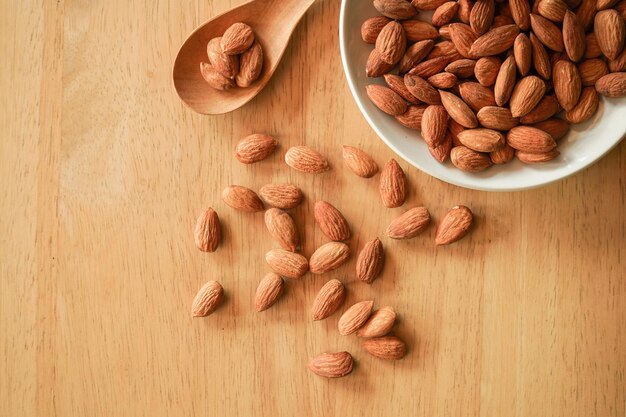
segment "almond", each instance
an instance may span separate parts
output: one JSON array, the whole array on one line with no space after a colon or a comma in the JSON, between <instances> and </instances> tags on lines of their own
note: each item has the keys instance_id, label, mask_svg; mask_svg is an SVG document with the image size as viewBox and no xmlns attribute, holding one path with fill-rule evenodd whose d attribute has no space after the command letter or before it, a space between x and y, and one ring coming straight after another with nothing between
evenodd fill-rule
<instances>
[{"instance_id":1,"label":"almond","mask_svg":"<svg viewBox=\"0 0 626 417\"><path fill-rule=\"evenodd\" d=\"M560 60L553 66L553 83L555 93L560 105L567 111L571 110L577 103L581 93L582 83L578 70L575 64L567 60Z\"/></svg>"},{"instance_id":2,"label":"almond","mask_svg":"<svg viewBox=\"0 0 626 417\"><path fill-rule=\"evenodd\" d=\"M375 280L382 270L384 262L384 255L382 242L377 238L366 243L358 256L356 266L356 275L360 280L369 284Z\"/></svg>"},{"instance_id":3,"label":"almond","mask_svg":"<svg viewBox=\"0 0 626 417\"><path fill-rule=\"evenodd\" d=\"M400 61L406 50L406 37L401 24L395 21L391 21L382 29L376 40L376 48L378 51L382 60L389 64L395 64Z\"/></svg>"},{"instance_id":4,"label":"almond","mask_svg":"<svg viewBox=\"0 0 626 417\"><path fill-rule=\"evenodd\" d=\"M308 269L308 262L306 258L299 254L282 249L273 249L266 253L266 261L273 270L280 275L289 278L299 278L303 276Z\"/></svg>"},{"instance_id":5,"label":"almond","mask_svg":"<svg viewBox=\"0 0 626 417\"><path fill-rule=\"evenodd\" d=\"M466 59L461 59L450 63L445 67L445 71L453 74L459 78L468 78L473 76L476 63L476 60Z\"/></svg>"},{"instance_id":6,"label":"almond","mask_svg":"<svg viewBox=\"0 0 626 417\"><path fill-rule=\"evenodd\" d=\"M410 70L408 74L421 77L422 78L427 78L438 73L443 70L450 61L450 59L447 55L435 58L426 60L418 64Z\"/></svg>"},{"instance_id":7,"label":"almond","mask_svg":"<svg viewBox=\"0 0 626 417\"><path fill-rule=\"evenodd\" d=\"M267 184L260 189L259 192L260 196L264 199L267 204L274 207L282 209L290 209L299 205L302 200L302 191L297 187L290 184Z\"/></svg>"},{"instance_id":8,"label":"almond","mask_svg":"<svg viewBox=\"0 0 626 417\"><path fill-rule=\"evenodd\" d=\"M283 248L292 252L295 252L299 244L299 235L294 221L288 213L278 208L270 208L265 213L265 223L268 230L273 239L277 241Z\"/></svg>"},{"instance_id":9,"label":"almond","mask_svg":"<svg viewBox=\"0 0 626 417\"><path fill-rule=\"evenodd\" d=\"M457 82L457 77L453 74L446 72L441 72L443 73L436 74L428 78L427 82L434 87L440 89L448 89L453 87Z\"/></svg>"},{"instance_id":10,"label":"almond","mask_svg":"<svg viewBox=\"0 0 626 417\"><path fill-rule=\"evenodd\" d=\"M556 158L560 153L558 150L555 149L544 153L532 153L520 151L516 151L515 155L521 162L529 164L541 163L550 161Z\"/></svg>"},{"instance_id":11,"label":"almond","mask_svg":"<svg viewBox=\"0 0 626 417\"><path fill-rule=\"evenodd\" d=\"M288 166L298 171L306 173L320 173L328 170L329 166L326 158L316 151L306 146L294 146L289 149L285 155L285 161Z\"/></svg>"},{"instance_id":12,"label":"almond","mask_svg":"<svg viewBox=\"0 0 626 417\"><path fill-rule=\"evenodd\" d=\"M454 206L444 217L438 227L436 234L435 241L436 245L447 245L455 242L461 239L468 233L473 221L473 213L467 206Z\"/></svg>"},{"instance_id":13,"label":"almond","mask_svg":"<svg viewBox=\"0 0 626 417\"><path fill-rule=\"evenodd\" d=\"M516 65L514 56L509 56L500 67L494 87L494 101L499 106L503 106L508 102L514 88L516 79Z\"/></svg>"},{"instance_id":14,"label":"almond","mask_svg":"<svg viewBox=\"0 0 626 417\"><path fill-rule=\"evenodd\" d=\"M255 308L258 313L266 310L272 306L279 299L283 292L284 288L284 281L280 276L274 273L267 273L259 284L255 296Z\"/></svg>"},{"instance_id":15,"label":"almond","mask_svg":"<svg viewBox=\"0 0 626 417\"><path fill-rule=\"evenodd\" d=\"M614 98L618 97L622 97L626 95L626 72L617 72L606 75L602 77L596 82L595 87L598 93L604 96Z\"/></svg>"},{"instance_id":16,"label":"almond","mask_svg":"<svg viewBox=\"0 0 626 417\"><path fill-rule=\"evenodd\" d=\"M198 217L194 232L194 238L196 246L203 252L215 252L221 241L221 229L218 214L210 207Z\"/></svg>"},{"instance_id":17,"label":"almond","mask_svg":"<svg viewBox=\"0 0 626 417\"><path fill-rule=\"evenodd\" d=\"M330 378L338 378L350 374L353 368L353 358L349 353L344 351L345 352L327 353L323 353L318 355L311 359L308 366L312 372L319 376Z\"/></svg>"},{"instance_id":18,"label":"almond","mask_svg":"<svg viewBox=\"0 0 626 417\"><path fill-rule=\"evenodd\" d=\"M459 140L458 139L458 134L463 131L465 130L465 128L453 120L449 120L449 125L448 132L452 138L453 144L455 146L461 146L461 144Z\"/></svg>"},{"instance_id":19,"label":"almond","mask_svg":"<svg viewBox=\"0 0 626 417\"><path fill-rule=\"evenodd\" d=\"M505 107L488 106L482 108L477 114L477 118L480 125L486 128L495 130L506 131L518 125L519 121L518 119L513 117L509 109Z\"/></svg>"},{"instance_id":20,"label":"almond","mask_svg":"<svg viewBox=\"0 0 626 417\"><path fill-rule=\"evenodd\" d=\"M415 10L434 10L438 8L438 7L447 1L445 0L412 0L411 4L417 9Z\"/></svg>"},{"instance_id":21,"label":"almond","mask_svg":"<svg viewBox=\"0 0 626 417\"><path fill-rule=\"evenodd\" d=\"M405 86L403 77L393 74L385 74L383 77L389 88L400 96L405 100L413 104L420 104L419 100L412 95Z\"/></svg>"},{"instance_id":22,"label":"almond","mask_svg":"<svg viewBox=\"0 0 626 417\"><path fill-rule=\"evenodd\" d=\"M585 87L582 91L579 101L571 110L566 112L565 117L570 123L581 123L590 119L596 112L598 107L599 101L597 93L594 87Z\"/></svg>"},{"instance_id":23,"label":"almond","mask_svg":"<svg viewBox=\"0 0 626 417\"><path fill-rule=\"evenodd\" d=\"M353 305L343 313L339 320L338 325L339 333L344 336L354 333L363 326L371 314L373 305L373 301L362 301Z\"/></svg>"},{"instance_id":24,"label":"almond","mask_svg":"<svg viewBox=\"0 0 626 417\"><path fill-rule=\"evenodd\" d=\"M508 145L506 143L505 145L497 149L489 154L491 161L495 164L503 164L507 163L512 160L515 154L515 150Z\"/></svg>"},{"instance_id":25,"label":"almond","mask_svg":"<svg viewBox=\"0 0 626 417\"><path fill-rule=\"evenodd\" d=\"M230 26L224 33L220 41L221 48L224 53L228 55L236 55L242 53L252 46L255 38L251 27L244 23L238 22Z\"/></svg>"},{"instance_id":26,"label":"almond","mask_svg":"<svg viewBox=\"0 0 626 417\"><path fill-rule=\"evenodd\" d=\"M375 16L364 21L361 27L361 36L364 42L370 44L374 44L378 36L381 31L391 20L384 16Z\"/></svg>"},{"instance_id":27,"label":"almond","mask_svg":"<svg viewBox=\"0 0 626 417\"><path fill-rule=\"evenodd\" d=\"M617 58L613 60L613 59L609 60L608 66L611 73L612 72L621 72L625 70L626 70L626 48L624 48Z\"/></svg>"},{"instance_id":28,"label":"almond","mask_svg":"<svg viewBox=\"0 0 626 417\"><path fill-rule=\"evenodd\" d=\"M385 336L381 337L366 339L362 345L366 351L377 358L389 360L398 360L405 356L406 352L406 348L404 342L396 336Z\"/></svg>"},{"instance_id":29,"label":"almond","mask_svg":"<svg viewBox=\"0 0 626 417\"><path fill-rule=\"evenodd\" d=\"M583 57L585 50L585 34L583 26L580 23L574 13L568 10L564 15L563 26L563 40L565 49L570 59L575 62L579 61Z\"/></svg>"},{"instance_id":30,"label":"almond","mask_svg":"<svg viewBox=\"0 0 626 417\"><path fill-rule=\"evenodd\" d=\"M260 77L262 70L264 57L262 47L256 40L251 47L240 55L240 70L235 79L236 83L239 87L248 87Z\"/></svg>"},{"instance_id":31,"label":"almond","mask_svg":"<svg viewBox=\"0 0 626 417\"><path fill-rule=\"evenodd\" d=\"M494 0L477 0L471 10L470 14L469 23L472 30L477 34L481 35L488 31L492 24L495 12L495 4Z\"/></svg>"},{"instance_id":32,"label":"almond","mask_svg":"<svg viewBox=\"0 0 626 417\"><path fill-rule=\"evenodd\" d=\"M549 56L545 48L539 39L531 32L530 37L532 48L533 65L539 76L545 80L549 80L551 77L551 65Z\"/></svg>"},{"instance_id":33,"label":"almond","mask_svg":"<svg viewBox=\"0 0 626 417\"><path fill-rule=\"evenodd\" d=\"M445 136L447 128L447 123L448 115L444 107L440 105L431 105L425 109L422 119L422 136L429 146L433 147L439 145L443 140Z\"/></svg>"},{"instance_id":34,"label":"almond","mask_svg":"<svg viewBox=\"0 0 626 417\"><path fill-rule=\"evenodd\" d=\"M381 110L386 113L392 115L396 115L403 114L406 110L406 103L398 94L389 88L377 84L374 84L366 86L366 92L371 101Z\"/></svg>"},{"instance_id":35,"label":"almond","mask_svg":"<svg viewBox=\"0 0 626 417\"><path fill-rule=\"evenodd\" d=\"M551 50L559 52L564 50L563 37L560 29L547 19L539 15L531 14L531 21L532 31L543 44Z\"/></svg>"},{"instance_id":36,"label":"almond","mask_svg":"<svg viewBox=\"0 0 626 417\"><path fill-rule=\"evenodd\" d=\"M556 118L552 118L542 122L536 123L531 126L535 128L541 130L546 133L550 135L555 141L560 139L568 133L570 126L568 122L564 120Z\"/></svg>"},{"instance_id":37,"label":"almond","mask_svg":"<svg viewBox=\"0 0 626 417\"><path fill-rule=\"evenodd\" d=\"M529 113L538 103L544 95L546 88L545 83L540 78L531 75L523 78L517 83L513 90L510 101L510 106L512 117L520 117Z\"/></svg>"},{"instance_id":38,"label":"almond","mask_svg":"<svg viewBox=\"0 0 626 417\"><path fill-rule=\"evenodd\" d=\"M406 35L407 40L412 42L416 42L429 39L434 40L438 38L439 34L437 30L434 26L429 23L423 21L415 20L405 20L401 22L401 23Z\"/></svg>"},{"instance_id":39,"label":"almond","mask_svg":"<svg viewBox=\"0 0 626 417\"><path fill-rule=\"evenodd\" d=\"M350 255L350 249L345 243L339 242L329 242L319 247L311 256L309 263L309 267L312 274L322 274L336 269L344 263L346 262Z\"/></svg>"},{"instance_id":40,"label":"almond","mask_svg":"<svg viewBox=\"0 0 626 417\"><path fill-rule=\"evenodd\" d=\"M241 139L237 144L235 150L235 157L241 162L245 164L251 164L262 160L266 158L274 152L278 144L278 143L274 137L264 134L251 134Z\"/></svg>"},{"instance_id":41,"label":"almond","mask_svg":"<svg viewBox=\"0 0 626 417\"><path fill-rule=\"evenodd\" d=\"M397 19L399 20L408 19L416 15L418 13L413 6L408 2L404 0L374 0L373 4L377 11L383 15L391 19Z\"/></svg>"},{"instance_id":42,"label":"almond","mask_svg":"<svg viewBox=\"0 0 626 417\"><path fill-rule=\"evenodd\" d=\"M375 161L365 152L357 148L345 145L344 144L342 153L345 164L357 175L364 178L369 178L375 175L378 171L378 167Z\"/></svg>"},{"instance_id":43,"label":"almond","mask_svg":"<svg viewBox=\"0 0 626 417\"><path fill-rule=\"evenodd\" d=\"M439 33L441 37L447 40L451 40L449 24L447 24L445 25L440 27L439 29Z\"/></svg>"},{"instance_id":44,"label":"almond","mask_svg":"<svg viewBox=\"0 0 626 417\"><path fill-rule=\"evenodd\" d=\"M588 30L594 21L594 18L597 10L596 8L597 0L582 0L582 1L576 12L577 17L579 21L586 30Z\"/></svg>"},{"instance_id":45,"label":"almond","mask_svg":"<svg viewBox=\"0 0 626 417\"><path fill-rule=\"evenodd\" d=\"M356 334L357 336L366 338L379 337L383 336L390 332L396 320L396 314L392 307L387 306L373 312L368 320L361 329L358 330Z\"/></svg>"},{"instance_id":46,"label":"almond","mask_svg":"<svg viewBox=\"0 0 626 417\"><path fill-rule=\"evenodd\" d=\"M458 134L458 138L462 144L468 148L478 152L491 152L504 145L505 140L503 134L495 130L483 128L477 128L475 129L468 129Z\"/></svg>"},{"instance_id":47,"label":"almond","mask_svg":"<svg viewBox=\"0 0 626 417\"><path fill-rule=\"evenodd\" d=\"M498 15L494 17L492 25L492 29L504 26L515 24L514 20L511 17L502 15Z\"/></svg>"},{"instance_id":48,"label":"almond","mask_svg":"<svg viewBox=\"0 0 626 417\"><path fill-rule=\"evenodd\" d=\"M585 40L585 49L584 58L588 59L593 58L597 58L601 56L602 52L597 42L596 35L592 32L586 35Z\"/></svg>"},{"instance_id":49,"label":"almond","mask_svg":"<svg viewBox=\"0 0 626 417\"><path fill-rule=\"evenodd\" d=\"M611 8L617 4L619 0L598 0L597 3L597 9L600 10L604 10L610 8Z\"/></svg>"},{"instance_id":50,"label":"almond","mask_svg":"<svg viewBox=\"0 0 626 417\"><path fill-rule=\"evenodd\" d=\"M553 116L561 110L560 106L557 99L554 95L546 95L539 102L529 113L519 119L522 124L531 124L540 122L548 119Z\"/></svg>"},{"instance_id":51,"label":"almond","mask_svg":"<svg viewBox=\"0 0 626 417\"><path fill-rule=\"evenodd\" d=\"M254 212L263 211L264 207L263 203L254 191L245 187L237 185L231 185L223 190L222 194L222 198L225 203L231 207L238 210L248 212Z\"/></svg>"},{"instance_id":52,"label":"almond","mask_svg":"<svg viewBox=\"0 0 626 417\"><path fill-rule=\"evenodd\" d=\"M414 207L393 220L388 227L386 231L387 236L393 239L409 239L416 236L426 229L430 222L430 215L427 209L423 207Z\"/></svg>"},{"instance_id":53,"label":"almond","mask_svg":"<svg viewBox=\"0 0 626 417\"><path fill-rule=\"evenodd\" d=\"M561 0L540 0L538 4L538 11L541 16L554 22L562 22L564 18L566 11L568 11L568 7L566 3Z\"/></svg>"},{"instance_id":54,"label":"almond","mask_svg":"<svg viewBox=\"0 0 626 417\"><path fill-rule=\"evenodd\" d=\"M225 77L232 79L239 73L239 56L228 55L223 52L220 45L221 37L217 37L210 40L207 45L207 55L210 63L215 70Z\"/></svg>"},{"instance_id":55,"label":"almond","mask_svg":"<svg viewBox=\"0 0 626 417\"><path fill-rule=\"evenodd\" d=\"M478 60L474 68L474 74L479 83L484 86L487 87L494 85L502 62L499 58L495 57L483 57Z\"/></svg>"},{"instance_id":56,"label":"almond","mask_svg":"<svg viewBox=\"0 0 626 417\"><path fill-rule=\"evenodd\" d=\"M506 51L514 45L515 40L519 33L519 29L517 25L506 25L491 30L478 38L472 45L468 54L479 57L497 55Z\"/></svg>"},{"instance_id":57,"label":"almond","mask_svg":"<svg viewBox=\"0 0 626 417\"><path fill-rule=\"evenodd\" d=\"M406 73L425 58L432 50L434 45L434 41L430 39L426 39L417 42L409 47L407 49L404 55L401 59L399 65L399 73Z\"/></svg>"},{"instance_id":58,"label":"almond","mask_svg":"<svg viewBox=\"0 0 626 417\"><path fill-rule=\"evenodd\" d=\"M381 173L379 189L383 205L388 208L400 207L404 203L406 196L405 174L402 169L394 159L390 159L385 165Z\"/></svg>"},{"instance_id":59,"label":"almond","mask_svg":"<svg viewBox=\"0 0 626 417\"><path fill-rule=\"evenodd\" d=\"M366 64L366 77L379 77L390 71L394 66L393 64L389 64L383 61L380 57L379 52L375 49L373 49L368 57Z\"/></svg>"},{"instance_id":60,"label":"almond","mask_svg":"<svg viewBox=\"0 0 626 417\"><path fill-rule=\"evenodd\" d=\"M421 125L423 114L428 105L418 105L414 106L409 106L404 114L396 116L396 120L401 124L407 128L417 130L421 130Z\"/></svg>"},{"instance_id":61,"label":"almond","mask_svg":"<svg viewBox=\"0 0 626 417\"><path fill-rule=\"evenodd\" d=\"M345 299L345 288L341 282L336 279L330 279L319 291L313 303L312 310L312 317L314 321L322 320L333 314L343 303Z\"/></svg>"},{"instance_id":62,"label":"almond","mask_svg":"<svg viewBox=\"0 0 626 417\"><path fill-rule=\"evenodd\" d=\"M478 122L475 115L466 103L454 94L441 90L440 93L442 103L445 109L452 119L463 126L469 128L473 128L477 127ZM433 144L429 143L429 146L436 146L441 143L442 140L433 141ZM445 114L443 119L445 128L447 129L447 121ZM422 134L426 134L424 130Z\"/></svg>"},{"instance_id":63,"label":"almond","mask_svg":"<svg viewBox=\"0 0 626 417\"><path fill-rule=\"evenodd\" d=\"M440 162L444 162L450 154L451 149L453 145L453 141L451 133L450 134L449 129L444 139L440 144L435 147L429 147L428 149L430 153L434 158Z\"/></svg>"},{"instance_id":64,"label":"almond","mask_svg":"<svg viewBox=\"0 0 626 417\"><path fill-rule=\"evenodd\" d=\"M472 0L459 0L458 2L459 6L457 16L460 21L465 24L470 24L470 19L471 11L474 4Z\"/></svg>"},{"instance_id":65,"label":"almond","mask_svg":"<svg viewBox=\"0 0 626 417\"><path fill-rule=\"evenodd\" d=\"M462 58L451 41L443 41L434 45L430 52L427 56L428 59L430 59L441 56L448 56L451 61Z\"/></svg>"},{"instance_id":66,"label":"almond","mask_svg":"<svg viewBox=\"0 0 626 417\"><path fill-rule=\"evenodd\" d=\"M437 8L434 12L431 19L433 26L442 26L448 23L453 19L457 12L459 6L456 1L447 1Z\"/></svg>"},{"instance_id":67,"label":"almond","mask_svg":"<svg viewBox=\"0 0 626 417\"><path fill-rule=\"evenodd\" d=\"M208 281L197 293L193 301L191 311L193 317L204 317L209 315L217 309L223 300L223 287L216 281Z\"/></svg>"},{"instance_id":68,"label":"almond","mask_svg":"<svg viewBox=\"0 0 626 417\"><path fill-rule=\"evenodd\" d=\"M524 33L520 33L516 38L514 44L514 55L518 70L522 76L526 76L529 72L532 60L532 47L531 43L529 39Z\"/></svg>"},{"instance_id":69,"label":"almond","mask_svg":"<svg viewBox=\"0 0 626 417\"><path fill-rule=\"evenodd\" d=\"M467 172L479 172L489 168L492 164L490 158L486 155L472 150L464 146L456 146L452 148L450 156L452 164L456 167Z\"/></svg>"},{"instance_id":70,"label":"almond","mask_svg":"<svg viewBox=\"0 0 626 417\"><path fill-rule=\"evenodd\" d=\"M461 96L465 102L472 110L477 111L486 106L492 106L496 105L494 94L492 90L475 82L465 82L459 85L459 91Z\"/></svg>"},{"instance_id":71,"label":"almond","mask_svg":"<svg viewBox=\"0 0 626 417\"><path fill-rule=\"evenodd\" d=\"M509 0L509 4L512 17L515 22L521 30L527 30L530 26L530 6L528 0Z\"/></svg>"},{"instance_id":72,"label":"almond","mask_svg":"<svg viewBox=\"0 0 626 417\"><path fill-rule=\"evenodd\" d=\"M451 40L459 54L466 58L476 58L478 57L470 53L470 49L478 37L472 30L468 25L460 23L452 23L449 27L450 32Z\"/></svg>"},{"instance_id":73,"label":"almond","mask_svg":"<svg viewBox=\"0 0 626 417\"><path fill-rule=\"evenodd\" d=\"M349 239L351 234L349 226L345 218L338 209L329 203L324 201L319 201L315 203L314 210L314 214L315 220L324 234L330 239L334 241L341 241Z\"/></svg>"},{"instance_id":74,"label":"almond","mask_svg":"<svg viewBox=\"0 0 626 417\"><path fill-rule=\"evenodd\" d=\"M624 21L617 11L613 9L599 11L595 16L594 31L598 44L603 54L610 59L616 59L623 49L626 35L626 29Z\"/></svg>"},{"instance_id":75,"label":"almond","mask_svg":"<svg viewBox=\"0 0 626 417\"><path fill-rule=\"evenodd\" d=\"M209 85L211 87L218 90L225 91L230 89L235 86L235 84L232 79L226 77L220 73L210 64L205 62L200 62L200 68L201 74L203 78Z\"/></svg>"},{"instance_id":76,"label":"almond","mask_svg":"<svg viewBox=\"0 0 626 417\"><path fill-rule=\"evenodd\" d=\"M506 139L508 145L517 150L533 153L544 153L550 151L556 147L556 143L550 135L542 130L529 126L517 126L509 131Z\"/></svg>"}]
</instances>

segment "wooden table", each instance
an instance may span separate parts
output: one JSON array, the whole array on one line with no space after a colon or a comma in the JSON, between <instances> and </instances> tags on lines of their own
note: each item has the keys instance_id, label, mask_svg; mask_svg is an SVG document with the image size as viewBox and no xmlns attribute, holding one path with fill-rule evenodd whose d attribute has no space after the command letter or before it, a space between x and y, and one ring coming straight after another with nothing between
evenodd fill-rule
<instances>
[{"instance_id":1,"label":"wooden table","mask_svg":"<svg viewBox=\"0 0 626 417\"><path fill-rule=\"evenodd\" d=\"M2 113L0 151L0 415L9 417L92 416L540 416L623 417L626 411L626 146L624 142L597 164L567 180L537 190L499 194L466 190L442 183L399 161L409 177L410 198L403 208L383 209L377 193L378 177L364 181L342 165L341 144L356 145L373 154L380 165L395 155L370 130L352 99L341 67L338 46L339 0L318 0L299 26L270 87L243 109L221 117L199 116L183 106L172 88L171 67L178 46L195 26L239 1L1 1L0 14ZM303 187L306 202L293 213L305 242L305 256L326 240L313 222L312 203L323 198L343 210L354 232L349 246L355 251L374 236L381 236L388 256L383 276L370 287L354 279L355 258L336 272L289 282L285 297L271 309L259 315L252 306L257 283L267 270L263 254L275 245L268 237L261 214L242 214L227 207L219 198L223 187L234 183L256 188L273 181L289 181ZM319 288L332 276L343 280L350 291L346 304L372 298L377 306L392 305L401 317L396 330L410 348L406 359L390 363L367 356L356 337L341 337L336 330L338 315L314 324L309 317L310 305ZM456 245L434 248L434 227L411 241L392 241L382 236L387 223L409 206L426 205L436 221L454 204L468 204L478 217L472 234ZM280 140L280 151L263 163L245 167L233 157L234 142L250 132L269 132ZM203 254L195 248L191 234L197 215L209 204L221 215L225 238L217 253ZM305 368L310 357L322 351L352 351L358 365L350 376L335 381L317 377ZM287 147L305 143L327 154L333 169L318 177L291 171L281 160ZM229 296L221 309L206 319L191 319L189 307L197 289L208 279L219 279Z\"/></svg>"}]
</instances>

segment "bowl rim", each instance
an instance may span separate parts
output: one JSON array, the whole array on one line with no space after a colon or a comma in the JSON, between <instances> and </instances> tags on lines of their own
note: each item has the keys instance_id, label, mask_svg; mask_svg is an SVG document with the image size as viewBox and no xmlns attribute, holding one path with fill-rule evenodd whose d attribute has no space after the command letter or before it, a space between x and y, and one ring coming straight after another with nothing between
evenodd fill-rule
<instances>
[{"instance_id":1,"label":"bowl rim","mask_svg":"<svg viewBox=\"0 0 626 417\"><path fill-rule=\"evenodd\" d=\"M351 94L361 113L369 125L383 142L405 161L430 176L444 182L464 188L483 191L500 192L522 191L542 187L560 181L577 173L591 166L602 158L619 144L626 134L626 124L623 128L612 144L603 151L579 165L573 165L569 167L560 175L542 180L535 181L526 185L496 187L492 185L485 187L469 183L465 183L445 175L439 175L430 171L426 168L415 161L399 148L384 135L370 116L359 97L356 82L351 75L348 64L347 51L347 32L346 13L347 3L352 0L342 0L340 9L339 22L339 44L343 70L348 83Z\"/></svg>"}]
</instances>

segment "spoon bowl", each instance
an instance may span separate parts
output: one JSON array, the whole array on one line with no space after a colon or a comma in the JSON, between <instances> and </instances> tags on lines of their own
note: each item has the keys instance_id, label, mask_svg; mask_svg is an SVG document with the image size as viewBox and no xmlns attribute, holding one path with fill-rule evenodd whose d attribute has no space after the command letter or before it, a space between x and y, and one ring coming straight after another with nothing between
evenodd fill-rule
<instances>
[{"instance_id":1,"label":"spoon bowl","mask_svg":"<svg viewBox=\"0 0 626 417\"><path fill-rule=\"evenodd\" d=\"M185 40L176 57L173 69L173 81L177 93L183 102L193 110L201 114L222 114L235 110L248 102L258 94L268 82L273 74L287 46L292 33L300 19L315 0L253 0L215 17L200 26ZM262 47L264 56L263 68L259 79L250 86L245 88L237 87L222 91L211 88L203 78L200 72L200 62L208 62L207 45L210 39L221 36L235 22L247 23L253 30L256 39Z\"/></svg>"}]
</instances>

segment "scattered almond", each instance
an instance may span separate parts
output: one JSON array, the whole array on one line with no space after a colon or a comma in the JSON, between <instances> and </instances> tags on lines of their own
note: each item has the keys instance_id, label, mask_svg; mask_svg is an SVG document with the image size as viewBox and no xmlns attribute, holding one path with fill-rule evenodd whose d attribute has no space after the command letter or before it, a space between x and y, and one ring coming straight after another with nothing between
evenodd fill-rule
<instances>
[{"instance_id":1,"label":"scattered almond","mask_svg":"<svg viewBox=\"0 0 626 417\"><path fill-rule=\"evenodd\" d=\"M217 214L210 206L206 211L201 214L197 220L194 233L194 238L196 246L203 252L215 252L221 241L221 228L219 218Z\"/></svg>"},{"instance_id":2,"label":"scattered almond","mask_svg":"<svg viewBox=\"0 0 626 417\"><path fill-rule=\"evenodd\" d=\"M258 285L255 297L255 308L258 313L266 310L272 306L281 296L284 290L284 281L277 273L267 273Z\"/></svg>"},{"instance_id":3,"label":"scattered almond","mask_svg":"<svg viewBox=\"0 0 626 417\"><path fill-rule=\"evenodd\" d=\"M308 269L308 262L305 257L299 254L282 249L273 249L266 253L266 261L273 270L280 275L289 278L299 278L303 276Z\"/></svg>"},{"instance_id":4,"label":"scattered almond","mask_svg":"<svg viewBox=\"0 0 626 417\"><path fill-rule=\"evenodd\" d=\"M346 262L350 255L350 249L345 243L339 242L329 242L319 247L311 256L309 263L310 271L315 274L322 274L334 270Z\"/></svg>"},{"instance_id":5,"label":"scattered almond","mask_svg":"<svg viewBox=\"0 0 626 417\"><path fill-rule=\"evenodd\" d=\"M264 207L263 203L254 191L245 187L237 185L231 185L223 190L222 194L222 198L225 203L234 209L247 212L254 212L263 211Z\"/></svg>"},{"instance_id":6,"label":"scattered almond","mask_svg":"<svg viewBox=\"0 0 626 417\"><path fill-rule=\"evenodd\" d=\"M438 227L436 234L435 241L436 245L447 245L456 242L465 236L468 232L473 221L473 213L467 206L454 206L445 216Z\"/></svg>"},{"instance_id":7,"label":"scattered almond","mask_svg":"<svg viewBox=\"0 0 626 417\"><path fill-rule=\"evenodd\" d=\"M380 240L377 238L366 243L358 256L356 266L356 275L360 280L369 284L375 280L382 270L384 262L384 253L382 244Z\"/></svg>"},{"instance_id":8,"label":"scattered almond","mask_svg":"<svg viewBox=\"0 0 626 417\"><path fill-rule=\"evenodd\" d=\"M327 353L323 353L318 355L311 359L308 366L312 372L319 376L330 378L337 378L345 376L351 373L353 368L353 358L349 353L344 351L345 352ZM375 0L379 2L383 0Z\"/></svg>"},{"instance_id":9,"label":"scattered almond","mask_svg":"<svg viewBox=\"0 0 626 417\"><path fill-rule=\"evenodd\" d=\"M278 144L278 143L274 137L264 134L252 134L241 139L237 144L235 150L235 155L238 160L243 163L248 164L254 163L265 159L274 152Z\"/></svg>"},{"instance_id":10,"label":"scattered almond","mask_svg":"<svg viewBox=\"0 0 626 417\"><path fill-rule=\"evenodd\" d=\"M373 312L367 322L356 333L357 336L366 338L379 337L383 336L390 332L396 320L396 314L392 307L384 307Z\"/></svg>"},{"instance_id":11,"label":"scattered almond","mask_svg":"<svg viewBox=\"0 0 626 417\"><path fill-rule=\"evenodd\" d=\"M295 252L299 244L299 235L294 221L288 213L278 208L270 208L265 213L265 223L268 230L273 239L277 241L283 248L292 252Z\"/></svg>"},{"instance_id":12,"label":"scattered almond","mask_svg":"<svg viewBox=\"0 0 626 417\"><path fill-rule=\"evenodd\" d=\"M357 175L364 178L370 178L378 172L378 166L374 160L365 152L357 148L345 145L344 144L342 153L345 164Z\"/></svg>"},{"instance_id":13,"label":"scattered almond","mask_svg":"<svg viewBox=\"0 0 626 417\"><path fill-rule=\"evenodd\" d=\"M380 180L379 190L383 204L386 208L392 208L401 206L404 202L406 197L406 192L405 175L402 169L394 159L390 159L385 165L381 173Z\"/></svg>"},{"instance_id":14,"label":"scattered almond","mask_svg":"<svg viewBox=\"0 0 626 417\"><path fill-rule=\"evenodd\" d=\"M292 168L298 171L306 173L321 173L328 170L329 166L326 158L316 151L306 146L294 146L288 150L285 156L285 162Z\"/></svg>"},{"instance_id":15,"label":"scattered almond","mask_svg":"<svg viewBox=\"0 0 626 417\"><path fill-rule=\"evenodd\" d=\"M389 360L398 360L405 356L406 352L406 348L404 342L396 336L384 336L380 337L367 339L362 343L363 348L369 353L377 358Z\"/></svg>"},{"instance_id":16,"label":"scattered almond","mask_svg":"<svg viewBox=\"0 0 626 417\"><path fill-rule=\"evenodd\" d=\"M409 239L414 237L423 232L430 223L430 215L427 209L423 207L415 207L410 209L392 221L386 231L387 236L393 239Z\"/></svg>"},{"instance_id":17,"label":"scattered almond","mask_svg":"<svg viewBox=\"0 0 626 417\"><path fill-rule=\"evenodd\" d=\"M330 279L319 291L313 303L312 310L312 317L314 321L322 320L333 314L343 303L345 299L345 288L341 282L336 279Z\"/></svg>"},{"instance_id":18,"label":"scattered almond","mask_svg":"<svg viewBox=\"0 0 626 417\"><path fill-rule=\"evenodd\" d=\"M353 305L347 310L343 314L340 318L338 324L339 333L344 336L354 333L363 326L371 314L373 305L373 301L362 301Z\"/></svg>"},{"instance_id":19,"label":"scattered almond","mask_svg":"<svg viewBox=\"0 0 626 417\"><path fill-rule=\"evenodd\" d=\"M348 223L339 210L329 203L324 201L319 201L315 203L314 210L314 217L316 222L324 234L332 241L341 241L349 239L351 234Z\"/></svg>"},{"instance_id":20,"label":"scattered almond","mask_svg":"<svg viewBox=\"0 0 626 417\"><path fill-rule=\"evenodd\" d=\"M191 312L193 317L204 317L209 315L217 309L223 300L223 287L216 281L208 281L198 292L193 300Z\"/></svg>"},{"instance_id":21,"label":"scattered almond","mask_svg":"<svg viewBox=\"0 0 626 417\"><path fill-rule=\"evenodd\" d=\"M290 209L299 205L303 198L301 190L296 186L289 184L267 184L260 189L259 192L260 196L264 199L267 204L274 207L282 209Z\"/></svg>"}]
</instances>

